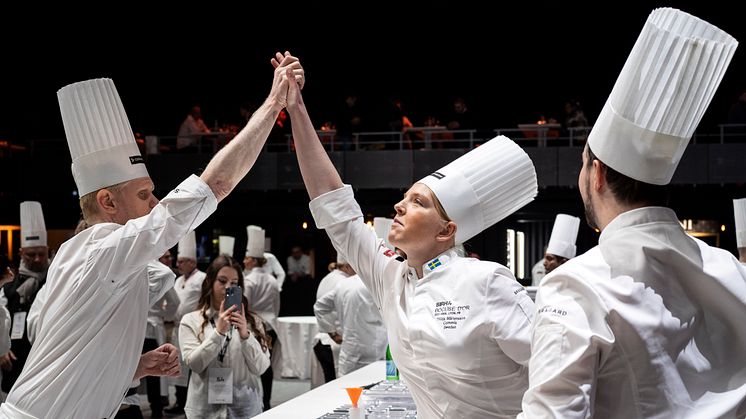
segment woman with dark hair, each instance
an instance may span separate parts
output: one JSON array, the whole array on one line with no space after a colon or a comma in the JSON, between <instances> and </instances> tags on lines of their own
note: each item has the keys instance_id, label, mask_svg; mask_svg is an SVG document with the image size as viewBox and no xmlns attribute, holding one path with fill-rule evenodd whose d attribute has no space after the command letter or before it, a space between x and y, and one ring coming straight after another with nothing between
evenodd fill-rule
<instances>
[{"instance_id":1,"label":"woman with dark hair","mask_svg":"<svg viewBox=\"0 0 746 419\"><path fill-rule=\"evenodd\" d=\"M243 306L223 307L227 288L245 285L241 266L229 256L221 255L214 260L207 269L197 310L184 316L179 331L179 339L184 361L192 371L185 410L187 418L247 418L262 413L262 391L260 376L270 365L268 342L260 317L248 309L248 301L242 296ZM210 381L223 385L212 385Z\"/></svg>"}]
</instances>

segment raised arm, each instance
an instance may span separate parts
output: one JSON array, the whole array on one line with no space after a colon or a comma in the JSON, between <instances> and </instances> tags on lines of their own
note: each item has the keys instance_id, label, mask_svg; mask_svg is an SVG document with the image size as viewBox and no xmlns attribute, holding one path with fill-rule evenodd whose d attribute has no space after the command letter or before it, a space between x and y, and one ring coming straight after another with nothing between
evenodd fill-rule
<instances>
[{"instance_id":1,"label":"raised arm","mask_svg":"<svg viewBox=\"0 0 746 419\"><path fill-rule=\"evenodd\" d=\"M320 142L307 111L300 92L300 86L294 82L296 78L291 69L284 69L285 73L290 82L288 87L287 108L292 124L292 130L298 162L305 185L311 200L325 193L342 188L343 184L337 171Z\"/></svg>"},{"instance_id":2,"label":"raised arm","mask_svg":"<svg viewBox=\"0 0 746 419\"><path fill-rule=\"evenodd\" d=\"M303 70L298 59L286 53L276 65L273 83L270 93L265 101L252 116L246 126L238 133L234 139L214 156L201 176L202 180L208 185L219 202L227 196L247 173L253 165L267 138L280 111L286 106L288 86L288 72L294 76L294 80L303 77Z\"/></svg>"}]
</instances>

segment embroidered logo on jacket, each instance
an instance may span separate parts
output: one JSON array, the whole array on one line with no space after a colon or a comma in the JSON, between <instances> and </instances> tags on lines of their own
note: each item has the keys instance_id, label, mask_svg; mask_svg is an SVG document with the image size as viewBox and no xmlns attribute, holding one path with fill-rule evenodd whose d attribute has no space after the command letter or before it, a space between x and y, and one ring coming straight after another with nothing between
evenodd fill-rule
<instances>
[{"instance_id":1,"label":"embroidered logo on jacket","mask_svg":"<svg viewBox=\"0 0 746 419\"><path fill-rule=\"evenodd\" d=\"M436 268L440 266L442 266L442 264L440 260L436 258L427 264L427 265L430 270L434 270Z\"/></svg>"}]
</instances>

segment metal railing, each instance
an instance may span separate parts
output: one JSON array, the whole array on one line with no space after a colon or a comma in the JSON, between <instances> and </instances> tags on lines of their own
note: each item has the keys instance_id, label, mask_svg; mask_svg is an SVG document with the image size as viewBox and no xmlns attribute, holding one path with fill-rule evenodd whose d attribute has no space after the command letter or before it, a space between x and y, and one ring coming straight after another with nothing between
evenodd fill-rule
<instances>
[{"instance_id":1,"label":"metal railing","mask_svg":"<svg viewBox=\"0 0 746 419\"><path fill-rule=\"evenodd\" d=\"M572 127L567 129L548 127L532 126L532 128L502 128L482 130L449 130L438 127L413 127L400 131L381 131L357 132L347 136L340 135L336 130L318 130L317 135L327 151L421 150L450 149L471 149L497 135L505 135L524 147L558 147L583 145L592 127ZM187 150L177 149L177 136L148 136L137 140L144 155L184 152L195 154L213 154L230 141L235 134L226 132L216 132L207 134L195 135L196 144ZM6 140L0 140L0 156L11 157L15 155L70 155L65 138L55 139L36 139L18 143ZM691 140L693 144L715 144L746 143L746 124L719 124L717 133L695 133ZM294 152L293 136L289 134L282 138L269 138L263 149L268 152Z\"/></svg>"}]
</instances>

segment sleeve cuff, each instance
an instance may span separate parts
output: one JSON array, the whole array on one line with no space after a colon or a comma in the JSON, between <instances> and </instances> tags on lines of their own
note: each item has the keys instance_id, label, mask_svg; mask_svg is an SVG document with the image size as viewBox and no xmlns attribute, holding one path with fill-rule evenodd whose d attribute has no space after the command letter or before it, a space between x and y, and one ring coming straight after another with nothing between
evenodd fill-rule
<instances>
[{"instance_id":1,"label":"sleeve cuff","mask_svg":"<svg viewBox=\"0 0 746 419\"><path fill-rule=\"evenodd\" d=\"M354 198L354 194L350 185L345 185L341 188L323 194L314 199L308 204L318 229L325 229L330 226L358 218L363 216L362 212L358 204Z\"/></svg>"}]
</instances>

